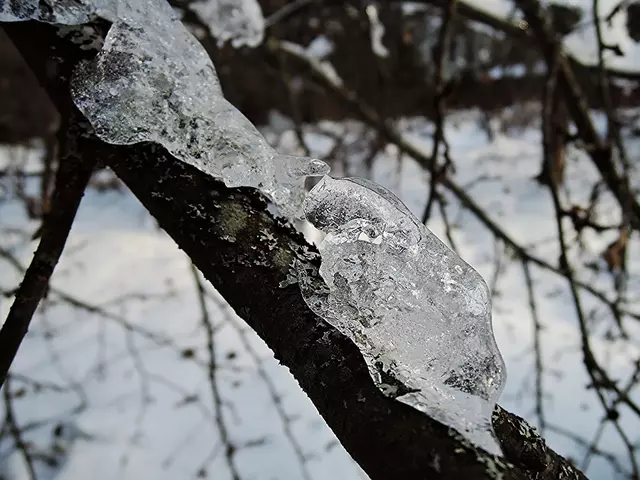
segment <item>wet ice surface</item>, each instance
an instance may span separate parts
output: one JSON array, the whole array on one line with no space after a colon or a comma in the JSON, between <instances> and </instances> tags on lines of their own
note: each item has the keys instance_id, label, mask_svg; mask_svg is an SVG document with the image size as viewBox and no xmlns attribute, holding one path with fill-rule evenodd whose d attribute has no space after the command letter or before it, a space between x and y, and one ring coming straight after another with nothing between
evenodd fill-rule
<instances>
[{"instance_id":1,"label":"wet ice surface","mask_svg":"<svg viewBox=\"0 0 640 480\"><path fill-rule=\"evenodd\" d=\"M26 20L35 20L48 23L73 25L88 22L95 15L115 12L117 0L57 0L53 1L29 0L0 0L0 21L8 22Z\"/></svg>"},{"instance_id":2,"label":"wet ice surface","mask_svg":"<svg viewBox=\"0 0 640 480\"><path fill-rule=\"evenodd\" d=\"M132 144L144 141L160 143L175 157L211 175L222 178L229 187L246 186L258 188L277 204L284 216L298 217L305 192L304 183L305 176L326 174L329 168L323 161L302 157L281 155L272 148L249 120L224 98L213 64L205 50L176 17L168 3L163 0L83 0L76 9L73 2L63 1L56 5L55 13L45 17L54 22L60 19L67 23L84 23L91 13L97 12L113 21L103 48L94 60L78 67L72 81L72 93L75 103L90 122L101 139L111 144ZM3 4L0 10L6 19L45 18L42 7L15 9ZM225 1L219 6L235 4L237 9L247 6L248 1Z\"/></svg>"},{"instance_id":3,"label":"wet ice surface","mask_svg":"<svg viewBox=\"0 0 640 480\"><path fill-rule=\"evenodd\" d=\"M302 275L301 286L305 300L311 309L351 339L361 351L377 386L386 394L412 406L460 432L470 440L492 453L501 454L491 428L491 415L505 382L505 367L492 332L490 292L482 277L423 226L391 192L369 181L354 178L337 180L326 177L309 193L304 205L306 219L328 234L319 247L322 258L320 274L326 285L324 289Z\"/></svg>"},{"instance_id":4,"label":"wet ice surface","mask_svg":"<svg viewBox=\"0 0 640 480\"><path fill-rule=\"evenodd\" d=\"M201 0L190 4L189 8L195 12L207 25L211 33L222 42L230 41L234 47L248 46L253 47L258 46L262 41L264 36L265 22L260 5L256 0Z\"/></svg>"}]
</instances>

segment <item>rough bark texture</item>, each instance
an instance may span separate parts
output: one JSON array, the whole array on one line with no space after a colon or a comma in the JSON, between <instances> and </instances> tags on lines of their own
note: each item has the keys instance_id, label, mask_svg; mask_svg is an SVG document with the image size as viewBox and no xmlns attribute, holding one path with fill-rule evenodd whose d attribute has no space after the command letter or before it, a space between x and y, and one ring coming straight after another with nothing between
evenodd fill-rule
<instances>
[{"instance_id":1,"label":"rough bark texture","mask_svg":"<svg viewBox=\"0 0 640 480\"><path fill-rule=\"evenodd\" d=\"M288 367L344 446L372 479L497 479L581 479L585 477L562 457L551 451L526 422L498 407L494 413L494 424L508 462L498 459L471 445L455 432L414 409L384 396L376 389L356 346L307 309L296 284L279 287L287 279L294 259L313 269L317 268L318 255L293 228L268 214L262 199L249 189L230 189L196 169L173 158L158 145L144 144L123 147L105 144L94 137L88 124L79 122L75 127L78 158L95 158L111 167L242 318L266 341L282 364ZM60 37L54 26L30 23L5 25L6 31L51 97L60 112L69 106L68 82L74 66L92 53L79 48L72 35ZM106 24L95 24L96 36L105 31Z\"/></svg>"}]
</instances>

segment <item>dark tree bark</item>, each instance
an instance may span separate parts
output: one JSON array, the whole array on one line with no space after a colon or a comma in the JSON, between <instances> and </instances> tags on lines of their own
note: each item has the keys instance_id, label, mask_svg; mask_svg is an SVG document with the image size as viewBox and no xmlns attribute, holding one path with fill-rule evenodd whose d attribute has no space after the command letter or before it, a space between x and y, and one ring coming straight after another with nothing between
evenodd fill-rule
<instances>
[{"instance_id":1,"label":"dark tree bark","mask_svg":"<svg viewBox=\"0 0 640 480\"><path fill-rule=\"evenodd\" d=\"M494 425L505 454L504 460L497 458L468 443L458 433L410 407L386 397L374 386L361 355L355 346L307 308L296 285L280 286L287 278L295 259L317 275L318 255L291 226L269 215L263 200L251 189L229 189L213 178L173 158L160 146L149 144L118 146L106 144L96 138L87 122L79 121L71 130L77 159L94 159L111 167L239 315L265 340L282 364L287 366L347 450L372 479L497 479L584 479L584 475L563 458L551 450L527 423L497 406L494 415ZM68 84L74 65L95 53L80 48L71 32L62 37L54 26L29 22L5 25L5 30L24 57L60 112L72 108ZM96 35L103 35L109 25L98 23L92 25Z\"/></svg>"}]
</instances>

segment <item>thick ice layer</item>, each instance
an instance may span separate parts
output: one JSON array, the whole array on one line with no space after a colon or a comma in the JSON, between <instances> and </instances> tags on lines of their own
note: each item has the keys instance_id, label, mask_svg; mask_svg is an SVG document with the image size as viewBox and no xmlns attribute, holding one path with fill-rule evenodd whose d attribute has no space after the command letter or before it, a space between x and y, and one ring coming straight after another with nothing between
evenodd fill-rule
<instances>
[{"instance_id":1,"label":"thick ice layer","mask_svg":"<svg viewBox=\"0 0 640 480\"><path fill-rule=\"evenodd\" d=\"M73 25L88 22L94 15L105 14L110 16L107 12L114 12L118 0L54 0L50 1L34 0L0 0L0 22L9 22L27 20L35 20L48 23Z\"/></svg>"},{"instance_id":2,"label":"thick ice layer","mask_svg":"<svg viewBox=\"0 0 640 480\"><path fill-rule=\"evenodd\" d=\"M113 22L101 51L94 60L78 67L72 81L72 93L75 103L91 123L99 137L106 142L116 144L131 144L144 141L153 141L161 144L176 157L214 176L222 177L228 186L247 186L259 188L279 206L282 213L290 217L298 216L304 196L304 180L306 176L327 174L328 166L319 160L278 154L250 122L223 97L215 69L205 50L176 17L165 0L61 0L45 15L41 1L18 9L1 3L0 12L6 20L44 19L53 23L84 23L92 14L99 14ZM234 3L239 10L248 2L238 1ZM231 6L230 0L220 3Z\"/></svg>"},{"instance_id":3,"label":"thick ice layer","mask_svg":"<svg viewBox=\"0 0 640 480\"><path fill-rule=\"evenodd\" d=\"M191 3L189 7L206 23L211 33L222 42L230 41L234 47L247 46L254 47L259 45L263 40L265 27L265 22L260 5L256 0L202 0Z\"/></svg>"},{"instance_id":4,"label":"thick ice layer","mask_svg":"<svg viewBox=\"0 0 640 480\"><path fill-rule=\"evenodd\" d=\"M359 179L334 180L326 176L310 192L304 204L305 216L315 227L328 233L319 248L322 258L320 273L328 288L323 288L301 281L304 298L312 310L354 341L363 354L375 382L382 391L456 429L470 440L492 453L499 454L500 449L492 433L491 415L505 382L505 367L493 336L489 290L481 276L424 227L392 193L374 183Z\"/></svg>"}]
</instances>

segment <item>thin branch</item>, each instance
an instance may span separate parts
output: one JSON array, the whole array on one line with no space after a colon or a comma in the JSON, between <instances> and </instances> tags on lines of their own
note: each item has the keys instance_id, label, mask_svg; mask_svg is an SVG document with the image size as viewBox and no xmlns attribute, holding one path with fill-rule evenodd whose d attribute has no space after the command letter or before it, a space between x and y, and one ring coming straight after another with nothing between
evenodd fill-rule
<instances>
[{"instance_id":1,"label":"thin branch","mask_svg":"<svg viewBox=\"0 0 640 480\"><path fill-rule=\"evenodd\" d=\"M546 417L544 411L543 372L541 336L542 328L537 308L533 286L533 281L528 261L524 260L522 263L530 309L533 323L534 354L535 362L535 410L538 422L540 433L544 436L547 426Z\"/></svg>"},{"instance_id":2,"label":"thin branch","mask_svg":"<svg viewBox=\"0 0 640 480\"><path fill-rule=\"evenodd\" d=\"M209 296L215 303L224 316L226 320L236 331L245 350L253 360L256 365L258 374L263 381L271 397L275 408L282 421L284 433L290 444L300 464L303 480L310 480L312 478L307 465L307 459L300 444L295 437L291 426L292 420L287 414L283 405L282 398L268 373L264 367L263 362L258 353L249 341L247 334L247 329L240 325L240 321L229 311L229 307L215 296L211 294Z\"/></svg>"},{"instance_id":3,"label":"thin branch","mask_svg":"<svg viewBox=\"0 0 640 480\"><path fill-rule=\"evenodd\" d=\"M0 388L4 382L10 367L27 332L32 318L39 303L48 288L49 280L61 255L85 189L89 181L95 164L94 160L77 158L68 145L56 177L56 183L50 212L45 217L42 229L42 238L31 263L26 272L23 280L15 295L15 300L0 333Z\"/></svg>"},{"instance_id":4,"label":"thin branch","mask_svg":"<svg viewBox=\"0 0 640 480\"><path fill-rule=\"evenodd\" d=\"M558 63L558 84L563 94L565 103L577 128L579 136L586 150L605 183L618 202L623 212L628 212L631 218L629 220L634 228L640 229L640 205L635 199L629 183L618 173L612 157L611 145L601 139L594 125L589 112L589 106L578 82L573 68L562 50L561 44L546 20L545 12L537 0L514 0L523 12L537 39L540 48L549 66Z\"/></svg>"},{"instance_id":5,"label":"thin branch","mask_svg":"<svg viewBox=\"0 0 640 480\"><path fill-rule=\"evenodd\" d=\"M436 46L434 54L436 66L434 76L434 90L435 130L431 155L431 160L429 163L429 169L431 177L429 197L421 219L421 221L425 226L430 216L433 203L437 193L438 178L449 166L450 161L448 153L449 147L444 137L445 105L446 96L447 92L445 90L446 85L444 74L452 29L452 21L455 15L458 0L450 0L448 6L444 11L442 23L440 27L438 42ZM445 159L445 164L439 169L437 165L440 143L444 143L446 152Z\"/></svg>"},{"instance_id":6,"label":"thin branch","mask_svg":"<svg viewBox=\"0 0 640 480\"><path fill-rule=\"evenodd\" d=\"M640 411L635 403L631 401L626 393L619 390L615 383L598 363L591 346L587 323L579 293L574 281L572 268L568 256L568 247L566 243L563 222L563 211L558 192L558 184L554 181L549 181L549 186L554 208L560 252L560 268L565 271L578 320L584 364L585 368L594 388L596 395L605 413L610 411L608 404L603 392L609 389L616 392L620 401L625 403L640 416ZM554 132L553 119L554 100L560 68L560 46L548 66L548 77L545 88L542 125L543 131L543 150L544 160L550 168L553 161L553 152L551 139ZM621 439L627 448L634 475L638 478L640 474L632 446L626 434L616 419L612 421Z\"/></svg>"},{"instance_id":7,"label":"thin branch","mask_svg":"<svg viewBox=\"0 0 640 480\"><path fill-rule=\"evenodd\" d=\"M317 0L295 0L286 4L282 7L273 13L265 19L265 24L268 28L282 21L308 5L315 2Z\"/></svg>"},{"instance_id":8,"label":"thin branch","mask_svg":"<svg viewBox=\"0 0 640 480\"><path fill-rule=\"evenodd\" d=\"M626 475L628 474L620 463L617 457L613 454L600 449L574 433L560 426L549 424L548 426L548 430L569 439L586 450L594 454L603 458L619 473Z\"/></svg>"},{"instance_id":9,"label":"thin branch","mask_svg":"<svg viewBox=\"0 0 640 480\"><path fill-rule=\"evenodd\" d=\"M195 265L191 263L191 271L196 287L198 302L201 312L201 321L205 331L207 342L207 348L209 359L208 369L208 374L212 397L215 409L215 420L216 426L220 435L220 440L224 446L225 455L227 466L231 474L233 480L240 480L240 476L234 458L236 448L231 441L229 431L224 418L223 403L219 389L217 377L217 367L215 340L215 331L206 303L205 288L201 280L197 269Z\"/></svg>"},{"instance_id":10,"label":"thin branch","mask_svg":"<svg viewBox=\"0 0 640 480\"><path fill-rule=\"evenodd\" d=\"M7 376L4 389L5 421L9 433L13 438L14 445L22 457L28 473L30 480L37 480L37 476L35 471L34 462L28 447L22 436L22 430L18 424L12 404L10 384L11 380L9 376Z\"/></svg>"},{"instance_id":11,"label":"thin branch","mask_svg":"<svg viewBox=\"0 0 640 480\"><path fill-rule=\"evenodd\" d=\"M486 10L479 8L464 0L458 0L458 5L457 10L459 15L480 24L488 26L497 31L505 34L512 39L530 46L535 40L532 31L531 25L526 21L521 21L515 22L508 19L504 19L492 14ZM631 70L615 69L611 68L606 70L610 76L622 79L635 80L640 79L640 72ZM571 55L567 55L567 60L575 70L579 70L588 74L597 73L598 67L586 65L581 62ZM427 5L431 5L443 9L448 7L450 0L412 0L416 3L421 3ZM389 0L394 3L401 3L407 0Z\"/></svg>"}]
</instances>

